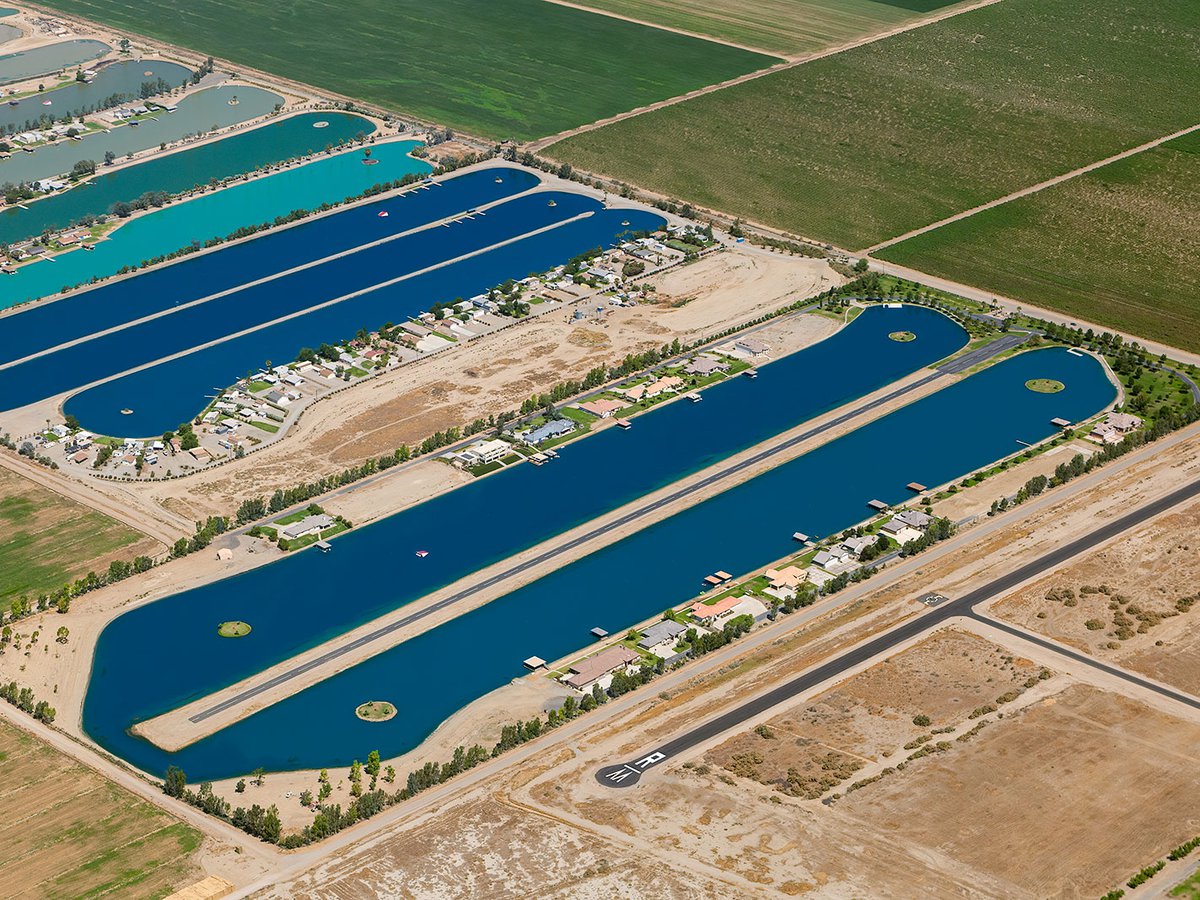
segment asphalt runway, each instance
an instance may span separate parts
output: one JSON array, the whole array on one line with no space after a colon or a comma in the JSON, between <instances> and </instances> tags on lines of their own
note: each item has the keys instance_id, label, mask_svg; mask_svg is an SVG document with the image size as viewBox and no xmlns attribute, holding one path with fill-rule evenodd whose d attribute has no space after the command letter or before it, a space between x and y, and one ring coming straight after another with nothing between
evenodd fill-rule
<instances>
[{"instance_id":1,"label":"asphalt runway","mask_svg":"<svg viewBox=\"0 0 1200 900\"><path fill-rule=\"evenodd\" d=\"M1173 700L1200 710L1200 700L1108 665L1088 656L977 613L976 606L1032 578L1053 570L1081 553L1122 534L1176 505L1200 496L1200 481L1196 481L1101 526L1082 537L1061 546L965 595L931 607L929 611L875 638L854 647L840 657L817 667L649 751L634 761L609 765L597 770L595 777L602 785L615 788L629 787L637 783L642 773L795 697L900 644L927 631L956 616L970 617Z\"/></svg>"}]
</instances>

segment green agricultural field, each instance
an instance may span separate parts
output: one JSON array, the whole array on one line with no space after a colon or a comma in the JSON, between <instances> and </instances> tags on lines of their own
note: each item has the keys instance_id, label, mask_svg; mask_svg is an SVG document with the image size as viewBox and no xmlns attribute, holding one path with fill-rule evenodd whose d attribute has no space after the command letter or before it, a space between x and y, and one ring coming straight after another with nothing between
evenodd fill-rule
<instances>
[{"instance_id":1,"label":"green agricultural field","mask_svg":"<svg viewBox=\"0 0 1200 900\"><path fill-rule=\"evenodd\" d=\"M1200 193L1200 135L1193 134L1055 186L897 244L878 254L881 258L1178 347L1200 352Z\"/></svg>"},{"instance_id":2,"label":"green agricultural field","mask_svg":"<svg viewBox=\"0 0 1200 900\"><path fill-rule=\"evenodd\" d=\"M127 526L35 484L5 469L0 469L0 609L6 609L13 598L23 595L34 597L43 592L49 592L90 571L106 569L112 559L131 560L138 554L150 555L161 549L160 544Z\"/></svg>"},{"instance_id":3,"label":"green agricultural field","mask_svg":"<svg viewBox=\"0 0 1200 900\"><path fill-rule=\"evenodd\" d=\"M697 0L585 0L581 5L670 28L675 28L766 51L792 56L829 48L892 28L954 4L957 0L728 0L719 4Z\"/></svg>"},{"instance_id":4,"label":"green agricultural field","mask_svg":"<svg viewBox=\"0 0 1200 900\"><path fill-rule=\"evenodd\" d=\"M28 898L161 898L204 877L193 856L204 838L200 832L7 723L0 724L0 812L5 840L0 845L0 870L5 896Z\"/></svg>"},{"instance_id":5,"label":"green agricultural field","mask_svg":"<svg viewBox=\"0 0 1200 900\"><path fill-rule=\"evenodd\" d=\"M412 0L346 0L340 3L300 0L282 6L268 0L162 0L151 9L129 0L52 0L51 7L136 33L140 33L455 128L495 138L529 139L568 129L773 64L775 58L538 0L440 0L434 4Z\"/></svg>"},{"instance_id":6,"label":"green agricultural field","mask_svg":"<svg viewBox=\"0 0 1200 900\"><path fill-rule=\"evenodd\" d=\"M684 199L850 248L864 248L1194 123L1200 118L1195 99L1200 88L1200 6L1191 0L1004 0L941 22L625 120L551 146L548 155Z\"/></svg>"}]
</instances>

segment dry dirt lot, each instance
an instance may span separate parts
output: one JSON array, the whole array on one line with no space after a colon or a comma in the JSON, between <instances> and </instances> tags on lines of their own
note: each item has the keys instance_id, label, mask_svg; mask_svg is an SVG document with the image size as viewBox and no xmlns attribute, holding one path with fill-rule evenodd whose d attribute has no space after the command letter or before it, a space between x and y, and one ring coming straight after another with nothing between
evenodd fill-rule
<instances>
[{"instance_id":1,"label":"dry dirt lot","mask_svg":"<svg viewBox=\"0 0 1200 900\"><path fill-rule=\"evenodd\" d=\"M160 897L201 877L195 855L203 840L199 831L132 795L13 726L0 721L0 896L15 898L61 898L109 895L124 898Z\"/></svg>"},{"instance_id":2,"label":"dry dirt lot","mask_svg":"<svg viewBox=\"0 0 1200 900\"><path fill-rule=\"evenodd\" d=\"M1103 894L1170 847L1191 837L1197 828L1196 808L1200 798L1200 727L1121 696L1079 684L988 729L964 747L923 761L906 779L887 780L855 794L839 806L838 813L910 853L964 865L1002 885L1006 896L1094 896Z\"/></svg>"},{"instance_id":3,"label":"dry dirt lot","mask_svg":"<svg viewBox=\"0 0 1200 900\"><path fill-rule=\"evenodd\" d=\"M755 729L738 734L706 754L704 764L771 786L785 794L815 800L849 781L867 765L889 759L893 766L912 752L952 738L948 731L967 722L974 711L996 708L998 697L1010 703L1026 690L1041 683L1042 668L979 637L958 631L942 631L807 703L787 710Z\"/></svg>"},{"instance_id":4,"label":"dry dirt lot","mask_svg":"<svg viewBox=\"0 0 1200 900\"><path fill-rule=\"evenodd\" d=\"M1129 534L1123 541L1091 554L992 606L991 613L997 616L1192 693L1200 692L1200 607L1200 503L1160 519Z\"/></svg>"},{"instance_id":5,"label":"dry dirt lot","mask_svg":"<svg viewBox=\"0 0 1200 900\"><path fill-rule=\"evenodd\" d=\"M1028 897L1100 895L1197 830L1195 808L1200 796L1197 743L1200 724L1174 717L1123 696L1058 677L1038 687L1035 702L1008 707L985 728L843 797L832 806L793 797L706 763L675 766L627 793L606 792L590 781L595 762L535 783L532 802L585 826L612 830L667 861L680 860L739 879L747 897L763 886L775 894L832 897ZM854 712L837 744L867 747L891 731L902 734L888 707L870 705L890 696L912 701L910 675L926 675L935 657L924 648L925 659L897 657L894 667L878 667L822 697L823 704L844 703ZM975 646L975 690L987 693L1005 667L1001 650ZM971 680L969 663L942 683L934 673L921 699L928 704L951 702ZM773 739L747 734L761 745L788 740L779 731Z\"/></svg>"},{"instance_id":6,"label":"dry dirt lot","mask_svg":"<svg viewBox=\"0 0 1200 900\"><path fill-rule=\"evenodd\" d=\"M576 900L652 897L667 900L714 900L730 896L726 886L685 871L665 868L659 861L572 825L490 797L436 815L405 835L386 839L324 865L300 881L270 889L254 896L320 900L331 898L490 898L509 897L570 898Z\"/></svg>"},{"instance_id":7,"label":"dry dirt lot","mask_svg":"<svg viewBox=\"0 0 1200 900\"><path fill-rule=\"evenodd\" d=\"M114 490L142 505L163 507L186 521L229 512L245 497L293 485L422 440L435 432L518 407L525 398L569 378L580 377L594 366L615 364L626 355L679 340L685 343L714 334L837 284L842 280L825 262L746 248L712 255L652 279L658 286L657 303L613 310L602 323L573 324L567 311L550 313L444 353L424 359L348 391L338 393L309 407L284 440L250 456L246 460L182 479L112 487L95 483L97 490Z\"/></svg>"}]
</instances>

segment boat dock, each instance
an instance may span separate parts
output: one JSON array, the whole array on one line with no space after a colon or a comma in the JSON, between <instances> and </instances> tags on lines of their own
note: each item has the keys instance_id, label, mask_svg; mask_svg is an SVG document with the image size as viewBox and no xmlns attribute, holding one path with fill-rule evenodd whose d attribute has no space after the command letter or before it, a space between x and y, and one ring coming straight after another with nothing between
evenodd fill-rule
<instances>
[{"instance_id":1,"label":"boat dock","mask_svg":"<svg viewBox=\"0 0 1200 900\"><path fill-rule=\"evenodd\" d=\"M719 570L713 574L706 576L703 580L706 585L711 586L718 586L731 580L733 576L731 574L721 570Z\"/></svg>"},{"instance_id":2,"label":"boat dock","mask_svg":"<svg viewBox=\"0 0 1200 900\"><path fill-rule=\"evenodd\" d=\"M743 373L745 377L753 379L758 377L758 371L754 368L749 368Z\"/></svg>"},{"instance_id":3,"label":"boat dock","mask_svg":"<svg viewBox=\"0 0 1200 900\"><path fill-rule=\"evenodd\" d=\"M531 656L523 661L523 665L531 671L546 667L546 660L536 656Z\"/></svg>"},{"instance_id":4,"label":"boat dock","mask_svg":"<svg viewBox=\"0 0 1200 900\"><path fill-rule=\"evenodd\" d=\"M809 540L809 536L806 534L798 531L793 534L793 539L797 541L803 543L807 543Z\"/></svg>"},{"instance_id":5,"label":"boat dock","mask_svg":"<svg viewBox=\"0 0 1200 900\"><path fill-rule=\"evenodd\" d=\"M616 424L619 427L626 430L630 429L632 427L632 423L626 419L619 419Z\"/></svg>"},{"instance_id":6,"label":"boat dock","mask_svg":"<svg viewBox=\"0 0 1200 900\"><path fill-rule=\"evenodd\" d=\"M1051 424L1060 428L1067 428L1071 427L1073 423L1071 421L1061 417L1056 417L1051 420Z\"/></svg>"},{"instance_id":7,"label":"boat dock","mask_svg":"<svg viewBox=\"0 0 1200 900\"><path fill-rule=\"evenodd\" d=\"M685 395L685 398L692 402L699 402L703 399L701 394L697 392L692 392Z\"/></svg>"},{"instance_id":8,"label":"boat dock","mask_svg":"<svg viewBox=\"0 0 1200 900\"><path fill-rule=\"evenodd\" d=\"M907 484L905 488L916 493L921 493L927 490L926 486L915 481Z\"/></svg>"},{"instance_id":9,"label":"boat dock","mask_svg":"<svg viewBox=\"0 0 1200 900\"><path fill-rule=\"evenodd\" d=\"M322 540L318 540L314 546L323 552L327 552L332 549L332 545L328 541Z\"/></svg>"},{"instance_id":10,"label":"boat dock","mask_svg":"<svg viewBox=\"0 0 1200 900\"><path fill-rule=\"evenodd\" d=\"M595 627L590 630L590 634L597 639L602 639L609 636L609 632L601 627Z\"/></svg>"},{"instance_id":11,"label":"boat dock","mask_svg":"<svg viewBox=\"0 0 1200 900\"><path fill-rule=\"evenodd\" d=\"M872 499L867 504L870 508L878 512L886 511L890 506L886 503L877 499Z\"/></svg>"}]
</instances>

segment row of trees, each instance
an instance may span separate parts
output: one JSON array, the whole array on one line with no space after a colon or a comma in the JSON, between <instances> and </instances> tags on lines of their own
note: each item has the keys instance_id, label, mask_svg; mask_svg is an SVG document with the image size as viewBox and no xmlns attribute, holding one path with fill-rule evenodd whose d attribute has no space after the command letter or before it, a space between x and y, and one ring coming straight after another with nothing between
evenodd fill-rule
<instances>
[{"instance_id":1,"label":"row of trees","mask_svg":"<svg viewBox=\"0 0 1200 900\"><path fill-rule=\"evenodd\" d=\"M47 724L53 723L56 713L55 709L46 702L37 700L32 689L28 687L19 687L14 680L6 684L0 685L0 697L12 705L31 715L36 719Z\"/></svg>"}]
</instances>

